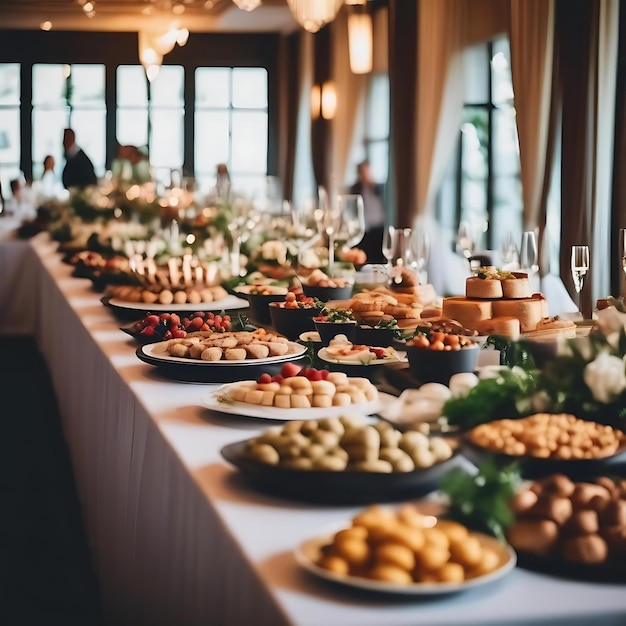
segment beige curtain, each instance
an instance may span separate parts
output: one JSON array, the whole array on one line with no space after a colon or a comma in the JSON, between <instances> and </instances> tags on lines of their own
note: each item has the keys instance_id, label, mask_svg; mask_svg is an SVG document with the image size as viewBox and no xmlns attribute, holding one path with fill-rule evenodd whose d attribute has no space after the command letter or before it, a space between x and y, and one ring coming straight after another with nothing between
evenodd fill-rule
<instances>
[{"instance_id":1,"label":"beige curtain","mask_svg":"<svg viewBox=\"0 0 626 626\"><path fill-rule=\"evenodd\" d=\"M296 204L301 204L314 195L316 188L312 160L311 121L311 91L313 84L314 55L313 50L313 34L302 31L299 36L299 67L297 89L299 103L297 108L296 131L291 197Z\"/></svg>"},{"instance_id":2,"label":"beige curtain","mask_svg":"<svg viewBox=\"0 0 626 626\"><path fill-rule=\"evenodd\" d=\"M511 0L511 15L510 38L512 74L520 152L521 177L522 182L524 229L529 230L544 227L539 222L541 198L546 172L548 136L550 115L554 38L554 0Z\"/></svg>"},{"instance_id":3,"label":"beige curtain","mask_svg":"<svg viewBox=\"0 0 626 626\"><path fill-rule=\"evenodd\" d=\"M418 10L417 95L415 152L417 165L414 196L415 201L414 215L418 216L431 211L436 192L457 140L463 107L464 83L463 51L465 44L465 30L467 3L463 0L420 0Z\"/></svg>"},{"instance_id":4,"label":"beige curtain","mask_svg":"<svg viewBox=\"0 0 626 626\"><path fill-rule=\"evenodd\" d=\"M601 0L599 9L598 34L596 101L595 174L594 196L591 210L592 238L590 244L592 284L591 291L592 304L610 293L611 271L618 259L611 255L611 217L610 213L612 185L615 123L616 81L617 76L619 31L619 0Z\"/></svg>"},{"instance_id":5,"label":"beige curtain","mask_svg":"<svg viewBox=\"0 0 626 626\"><path fill-rule=\"evenodd\" d=\"M348 175L354 177L354 171L348 172L349 161L358 122L362 118L359 114L365 95L368 75L356 75L350 71L347 26L347 11L340 11L338 17L330 24L331 34L331 46L332 54L331 77L335 84L337 95L337 108L335 117L332 123L331 138L331 161L329 165L333 181L338 191L342 190L348 181Z\"/></svg>"},{"instance_id":6,"label":"beige curtain","mask_svg":"<svg viewBox=\"0 0 626 626\"><path fill-rule=\"evenodd\" d=\"M609 268L618 261L610 256L610 223L607 217L609 211L615 122L615 87L617 64L618 0L599 0L592 4L583 0L557 0L558 27L560 31L562 60L560 77L563 87L563 130L561 195L562 199L561 275L570 292L574 293L570 270L570 253L572 244L589 244L591 254L591 265L582 294L583 314L589 318L596 300L607 295L610 289Z\"/></svg>"}]
</instances>

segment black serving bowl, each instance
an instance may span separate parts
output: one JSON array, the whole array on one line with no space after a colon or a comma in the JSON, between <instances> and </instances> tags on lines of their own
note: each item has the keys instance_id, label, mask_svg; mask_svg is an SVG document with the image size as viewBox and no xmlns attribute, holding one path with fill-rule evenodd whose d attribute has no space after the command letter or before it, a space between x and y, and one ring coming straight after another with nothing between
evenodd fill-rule
<instances>
[{"instance_id":1,"label":"black serving bowl","mask_svg":"<svg viewBox=\"0 0 626 626\"><path fill-rule=\"evenodd\" d=\"M481 347L477 344L470 347L462 348L458 350L440 351L427 348L421 348L407 345L405 349L408 357L410 370L420 383L436 382L448 385L451 376L458 373L471 372L475 371Z\"/></svg>"},{"instance_id":2,"label":"black serving bowl","mask_svg":"<svg viewBox=\"0 0 626 626\"><path fill-rule=\"evenodd\" d=\"M272 327L279 333L291 340L296 341L302 333L316 329L312 318L319 314L319 309L315 307L299 308L289 308L279 307L277 302L273 302L268 304Z\"/></svg>"},{"instance_id":3,"label":"black serving bowl","mask_svg":"<svg viewBox=\"0 0 626 626\"><path fill-rule=\"evenodd\" d=\"M327 302L333 300L346 300L352 298L353 287L352 283L343 287L330 287L310 286L303 283L302 287L304 294L308 297L315 298L323 302Z\"/></svg>"},{"instance_id":4,"label":"black serving bowl","mask_svg":"<svg viewBox=\"0 0 626 626\"><path fill-rule=\"evenodd\" d=\"M387 328L376 328L365 325L357 325L356 329L354 343L371 346L388 347L394 343L395 337L394 330ZM402 348L404 351L404 346Z\"/></svg>"},{"instance_id":5,"label":"black serving bowl","mask_svg":"<svg viewBox=\"0 0 626 626\"><path fill-rule=\"evenodd\" d=\"M250 309L250 317L256 322L263 325L270 325L272 322L270 314L269 305L272 302L277 302L284 301L287 290L286 288L275 288L276 293L266 294L258 294L250 292L251 288L249 285L244 287L236 288L234 291L237 296L243 297L248 300Z\"/></svg>"},{"instance_id":6,"label":"black serving bowl","mask_svg":"<svg viewBox=\"0 0 626 626\"><path fill-rule=\"evenodd\" d=\"M314 320L315 327L319 334L323 346L328 346L331 340L338 335L345 335L349 342L354 342L355 340L357 325L356 321L335 322Z\"/></svg>"}]
</instances>

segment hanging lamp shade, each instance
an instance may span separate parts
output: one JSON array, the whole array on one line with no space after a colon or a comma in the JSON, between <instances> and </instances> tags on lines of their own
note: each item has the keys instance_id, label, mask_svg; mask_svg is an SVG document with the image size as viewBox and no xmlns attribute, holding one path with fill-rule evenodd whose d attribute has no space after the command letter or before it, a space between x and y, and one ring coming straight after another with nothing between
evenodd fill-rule
<instances>
[{"instance_id":1,"label":"hanging lamp shade","mask_svg":"<svg viewBox=\"0 0 626 626\"><path fill-rule=\"evenodd\" d=\"M325 25L333 20L336 16L343 3L343 0L287 0L288 6L298 23L306 30L313 33L317 32Z\"/></svg>"},{"instance_id":2,"label":"hanging lamp shade","mask_svg":"<svg viewBox=\"0 0 626 626\"><path fill-rule=\"evenodd\" d=\"M372 71L373 59L373 30L372 19L370 15L366 13L353 13L348 16L348 24L349 58L351 71L355 74L366 74Z\"/></svg>"},{"instance_id":3,"label":"hanging lamp shade","mask_svg":"<svg viewBox=\"0 0 626 626\"><path fill-rule=\"evenodd\" d=\"M258 7L262 4L262 0L233 0L233 2L239 9L247 11L252 11Z\"/></svg>"}]
</instances>

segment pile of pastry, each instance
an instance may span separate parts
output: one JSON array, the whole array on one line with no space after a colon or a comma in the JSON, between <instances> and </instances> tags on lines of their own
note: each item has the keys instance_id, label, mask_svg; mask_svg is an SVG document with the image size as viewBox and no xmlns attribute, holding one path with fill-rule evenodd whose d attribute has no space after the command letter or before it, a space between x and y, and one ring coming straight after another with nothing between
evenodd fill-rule
<instances>
[{"instance_id":1,"label":"pile of pastry","mask_svg":"<svg viewBox=\"0 0 626 626\"><path fill-rule=\"evenodd\" d=\"M169 288L156 284L149 287L124 285L108 287L108 293L110 297L129 302L141 302L147 304L193 304L217 302L227 297L228 293L221 285L200 287L191 286L187 287Z\"/></svg>"},{"instance_id":2,"label":"pile of pastry","mask_svg":"<svg viewBox=\"0 0 626 626\"><path fill-rule=\"evenodd\" d=\"M375 401L378 397L378 390L367 378L349 377L344 372L330 372L324 380L310 380L307 376L299 375L284 378L280 381L264 382L246 381L229 388L224 395L223 401L235 401L262 406L284 408L303 408L359 405Z\"/></svg>"}]
</instances>

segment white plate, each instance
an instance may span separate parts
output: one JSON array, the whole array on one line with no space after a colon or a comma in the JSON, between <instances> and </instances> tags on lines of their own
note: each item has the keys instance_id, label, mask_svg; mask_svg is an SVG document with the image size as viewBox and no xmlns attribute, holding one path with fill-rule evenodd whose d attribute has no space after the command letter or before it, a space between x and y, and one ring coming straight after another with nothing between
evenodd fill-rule
<instances>
[{"instance_id":1,"label":"white plate","mask_svg":"<svg viewBox=\"0 0 626 626\"><path fill-rule=\"evenodd\" d=\"M156 312L178 312L201 311L220 311L224 309L241 309L246 308L250 305L247 300L229 294L224 298L211 302L190 303L178 304L174 303L168 304L136 302L125 301L117 298L108 298L108 305L122 309Z\"/></svg>"},{"instance_id":2,"label":"white plate","mask_svg":"<svg viewBox=\"0 0 626 626\"><path fill-rule=\"evenodd\" d=\"M334 533L329 533L306 541L296 549L294 555L299 565L320 578L351 587L377 592L407 595L435 595L448 594L471 589L494 581L502 577L515 567L517 559L515 551L507 544L503 544L494 538L484 534L472 532L477 537L483 546L491 548L497 552L500 558L500 566L488 574L459 583L428 583L396 584L353 576L346 576L334 573L319 566L316 562L323 547L331 543Z\"/></svg>"},{"instance_id":3,"label":"white plate","mask_svg":"<svg viewBox=\"0 0 626 626\"><path fill-rule=\"evenodd\" d=\"M319 332L315 331L308 331L300 334L299 339L301 341L306 342L321 343L321 338Z\"/></svg>"},{"instance_id":4,"label":"white plate","mask_svg":"<svg viewBox=\"0 0 626 626\"><path fill-rule=\"evenodd\" d=\"M392 351L392 355L383 359L377 359L372 352L372 359L366 363L359 360L351 359L340 359L329 354L328 353L327 348L321 348L318 353L318 358L326 362L351 366L368 366L392 363L400 363L407 362L406 353L402 352L397 352L391 348L388 348Z\"/></svg>"},{"instance_id":5,"label":"white plate","mask_svg":"<svg viewBox=\"0 0 626 626\"><path fill-rule=\"evenodd\" d=\"M249 365L255 366L292 360L301 356L306 352L306 347L296 342L288 342L288 346L292 349L289 354L255 359L251 358L242 360L232 360L204 361L200 359L188 358L171 356L164 351L169 341L164 341L143 345L140 348L141 353L153 362L157 361L162 365L177 364L205 367L223 367Z\"/></svg>"},{"instance_id":6,"label":"white plate","mask_svg":"<svg viewBox=\"0 0 626 626\"><path fill-rule=\"evenodd\" d=\"M290 408L267 407L234 401L219 401L229 388L243 383L238 382L221 386L210 395L201 399L203 406L217 412L264 419L289 421L315 419L325 417L337 417L352 414L369 415L377 413L393 396L380 392L377 400L361 404L353 404L346 406L335 406L327 408L322 407L300 408L302 409Z\"/></svg>"}]
</instances>

